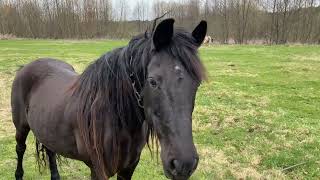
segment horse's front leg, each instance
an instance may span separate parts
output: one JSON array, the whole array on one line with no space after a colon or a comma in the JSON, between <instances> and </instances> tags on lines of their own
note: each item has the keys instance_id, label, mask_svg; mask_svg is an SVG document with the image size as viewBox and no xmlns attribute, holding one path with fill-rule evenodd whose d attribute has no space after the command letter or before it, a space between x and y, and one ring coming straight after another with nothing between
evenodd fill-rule
<instances>
[{"instance_id":1,"label":"horse's front leg","mask_svg":"<svg viewBox=\"0 0 320 180\"><path fill-rule=\"evenodd\" d=\"M139 159L135 162L135 163L131 165L131 166L124 169L119 172L118 172L117 176L117 180L131 180L131 178L137 165L138 165Z\"/></svg>"},{"instance_id":2,"label":"horse's front leg","mask_svg":"<svg viewBox=\"0 0 320 180\"><path fill-rule=\"evenodd\" d=\"M91 180L98 180L98 178L96 174L94 169L92 168L90 168L91 172Z\"/></svg>"},{"instance_id":3,"label":"horse's front leg","mask_svg":"<svg viewBox=\"0 0 320 180\"><path fill-rule=\"evenodd\" d=\"M48 156L49 160L49 164L51 175L51 180L60 180L60 176L57 168L56 159L56 153L53 152L47 148L46 147L46 152Z\"/></svg>"},{"instance_id":4,"label":"horse's front leg","mask_svg":"<svg viewBox=\"0 0 320 180\"><path fill-rule=\"evenodd\" d=\"M90 174L91 172L90 177L91 175L90 179L93 180L105 180L103 178L99 178L96 173L95 169L93 167L92 163L86 162L85 163L90 169Z\"/></svg>"}]
</instances>

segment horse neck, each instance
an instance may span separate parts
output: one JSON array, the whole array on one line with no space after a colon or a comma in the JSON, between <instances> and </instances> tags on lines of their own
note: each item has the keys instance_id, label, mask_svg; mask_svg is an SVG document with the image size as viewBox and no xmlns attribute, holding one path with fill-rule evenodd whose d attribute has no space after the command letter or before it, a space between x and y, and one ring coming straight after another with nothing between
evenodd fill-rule
<instances>
[{"instance_id":1,"label":"horse neck","mask_svg":"<svg viewBox=\"0 0 320 180\"><path fill-rule=\"evenodd\" d=\"M133 92L135 98L133 99L134 103L130 103L132 107L130 112L125 112L127 113L131 113L131 119L127 119L127 123L126 121L127 126L126 128L130 131L136 131L136 130L141 128L145 119L142 104L142 100L140 103L139 100L140 95L141 97L141 92L143 88L144 82L144 67L142 62L141 64L142 57L137 55L132 55L136 53L128 50L128 47L124 47L119 53L121 53L119 55L125 57L119 59L124 59L127 61L127 65L126 69L130 76L130 79Z\"/></svg>"}]
</instances>

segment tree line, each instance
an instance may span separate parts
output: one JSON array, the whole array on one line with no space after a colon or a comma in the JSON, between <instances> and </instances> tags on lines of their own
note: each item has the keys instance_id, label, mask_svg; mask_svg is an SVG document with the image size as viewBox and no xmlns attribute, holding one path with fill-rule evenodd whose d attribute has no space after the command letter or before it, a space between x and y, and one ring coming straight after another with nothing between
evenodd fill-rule
<instances>
[{"instance_id":1,"label":"tree line","mask_svg":"<svg viewBox=\"0 0 320 180\"><path fill-rule=\"evenodd\" d=\"M290 42L309 43L320 43L320 0L179 0L171 1L153 0L151 5L147 0L137 0L133 7L125 0L119 0L114 4L109 0L0 0L0 34L11 34L18 37L37 38L128 38L138 33L146 31L152 24L151 19L160 16L166 12L169 12L167 16L175 18L177 24L191 30L199 21L203 19L208 21L208 33L216 42L225 43L237 43L241 44L255 42L275 44L281 44Z\"/></svg>"}]
</instances>

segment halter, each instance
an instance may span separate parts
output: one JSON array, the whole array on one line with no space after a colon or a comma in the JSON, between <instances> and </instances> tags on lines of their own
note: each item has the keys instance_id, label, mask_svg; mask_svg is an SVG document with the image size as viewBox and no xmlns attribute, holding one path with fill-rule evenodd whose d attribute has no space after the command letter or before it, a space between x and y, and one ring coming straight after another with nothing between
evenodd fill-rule
<instances>
[{"instance_id":1,"label":"halter","mask_svg":"<svg viewBox=\"0 0 320 180\"><path fill-rule=\"evenodd\" d=\"M143 103L143 98L141 94L141 92L140 94L136 87L136 81L134 80L138 79L138 78L137 74L133 71L131 71L130 76L131 83L134 93L136 99L139 107L142 108L144 108ZM133 67L131 66L132 64L132 59L133 59L131 55L130 59L130 63L129 61L130 67ZM142 88L142 86L141 88L140 83L138 83L140 87L141 90Z\"/></svg>"}]
</instances>

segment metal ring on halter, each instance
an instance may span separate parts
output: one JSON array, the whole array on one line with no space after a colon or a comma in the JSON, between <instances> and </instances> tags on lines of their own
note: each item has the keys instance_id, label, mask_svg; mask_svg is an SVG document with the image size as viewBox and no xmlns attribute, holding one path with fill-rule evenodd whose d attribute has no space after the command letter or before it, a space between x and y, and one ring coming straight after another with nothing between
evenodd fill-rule
<instances>
[{"instance_id":1,"label":"metal ring on halter","mask_svg":"<svg viewBox=\"0 0 320 180\"><path fill-rule=\"evenodd\" d=\"M135 80L134 82L133 80L132 85L134 91L135 97L138 103L139 107L144 108L144 106L142 104L142 99L140 94L137 90L135 86Z\"/></svg>"},{"instance_id":2,"label":"metal ring on halter","mask_svg":"<svg viewBox=\"0 0 320 180\"><path fill-rule=\"evenodd\" d=\"M135 77L135 73L133 72L131 72L130 75L129 75L132 82L131 84L134 92L135 97L137 101L138 105L140 108L144 108L143 104L142 103L142 98L140 94L137 90L135 84L136 86ZM131 56L129 64L130 64L130 68L132 64L132 58L133 60L132 56Z\"/></svg>"}]
</instances>

